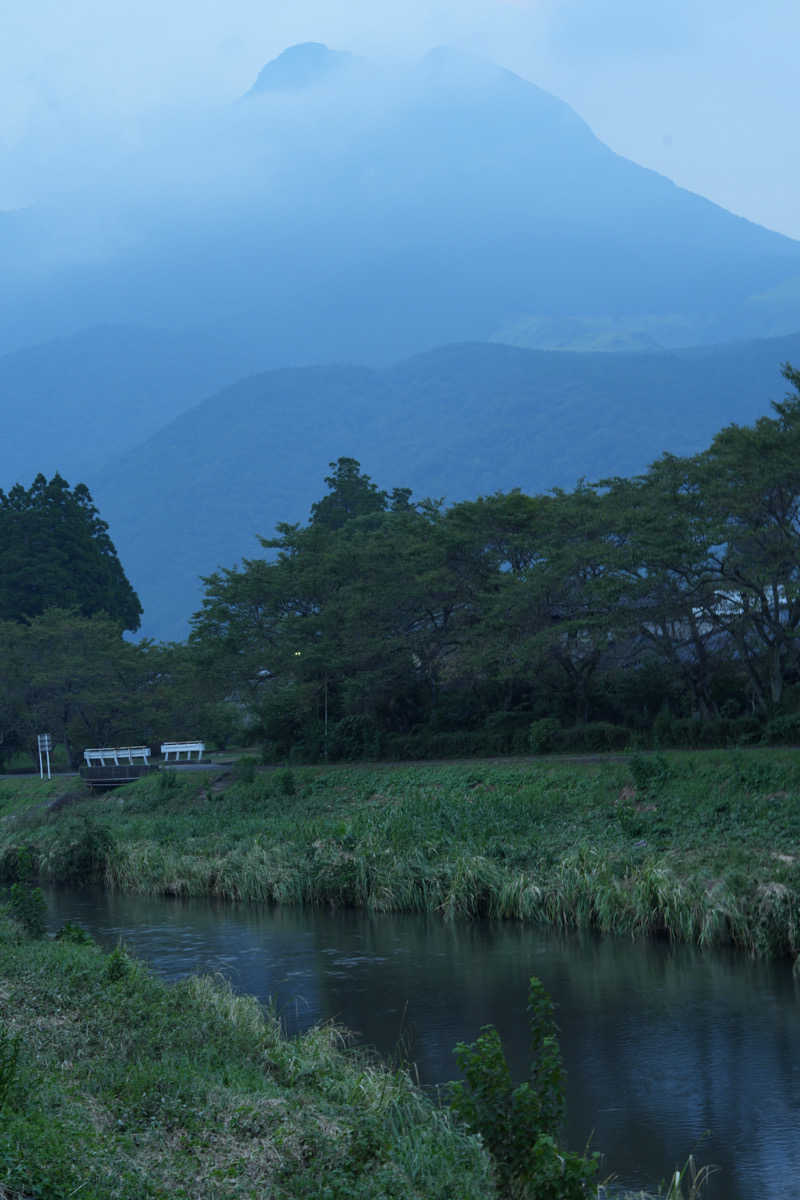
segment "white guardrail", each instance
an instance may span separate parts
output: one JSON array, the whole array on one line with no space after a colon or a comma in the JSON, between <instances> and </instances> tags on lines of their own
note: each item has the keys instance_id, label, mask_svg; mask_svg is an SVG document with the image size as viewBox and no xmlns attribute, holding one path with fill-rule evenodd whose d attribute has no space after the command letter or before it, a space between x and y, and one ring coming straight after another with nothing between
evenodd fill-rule
<instances>
[{"instance_id":1,"label":"white guardrail","mask_svg":"<svg viewBox=\"0 0 800 1200\"><path fill-rule=\"evenodd\" d=\"M161 752L164 757L165 762L171 761L170 756L174 754L174 761L181 761L181 754L186 754L186 761L190 761L194 752L197 756L197 760L200 760L205 750L205 743L201 741L190 742L166 742L161 745Z\"/></svg>"},{"instance_id":2,"label":"white guardrail","mask_svg":"<svg viewBox=\"0 0 800 1200\"><path fill-rule=\"evenodd\" d=\"M128 764L132 764L136 761L140 761L148 766L150 753L150 747L118 747L114 748L92 748L84 750L84 758L87 766L100 766Z\"/></svg>"}]
</instances>

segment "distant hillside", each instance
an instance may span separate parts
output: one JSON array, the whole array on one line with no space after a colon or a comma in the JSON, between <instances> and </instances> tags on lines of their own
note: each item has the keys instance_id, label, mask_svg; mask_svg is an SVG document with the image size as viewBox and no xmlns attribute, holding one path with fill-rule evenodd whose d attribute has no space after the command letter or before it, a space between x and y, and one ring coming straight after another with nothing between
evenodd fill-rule
<instances>
[{"instance_id":1,"label":"distant hillside","mask_svg":"<svg viewBox=\"0 0 800 1200\"><path fill-rule=\"evenodd\" d=\"M456 345L420 355L389 368L324 367L275 370L246 379L193 407L133 450L87 479L115 540L122 561L144 604L144 632L158 637L184 637L188 618L201 602L199 576L261 552L255 535L270 535L278 521L305 521L311 503L323 494L328 463L341 455L355 456L382 487L411 486L417 495L444 496L450 501L517 487L534 492L611 474L639 472L665 449L682 455L703 448L721 425L752 421L785 393L778 366L787 359L800 363L800 334L787 338L675 353L583 354L528 351L500 345Z\"/></svg>"},{"instance_id":2,"label":"distant hillside","mask_svg":"<svg viewBox=\"0 0 800 1200\"><path fill-rule=\"evenodd\" d=\"M0 252L14 282L0 294L0 351L101 323L141 324L236 340L267 365L297 365L336 361L382 364L445 343L499 338L523 344L633 349L786 333L800 325L800 244L758 227L611 152L569 106L513 73L440 47L407 68L391 70L313 44L293 48L265 68L253 88L226 112L199 112L173 128L166 125L106 179L52 200L47 211L1 216ZM584 323L572 342L557 323L571 320ZM557 322L542 341L542 322Z\"/></svg>"},{"instance_id":3,"label":"distant hillside","mask_svg":"<svg viewBox=\"0 0 800 1200\"><path fill-rule=\"evenodd\" d=\"M138 327L99 326L68 337L0 357L0 408L4 416L3 434L0 438L0 489L6 490L19 481L27 487L38 470L50 475L58 470L71 482L88 473L96 473L102 465L148 437L188 407L231 380L264 363L248 357L217 339Z\"/></svg>"}]
</instances>

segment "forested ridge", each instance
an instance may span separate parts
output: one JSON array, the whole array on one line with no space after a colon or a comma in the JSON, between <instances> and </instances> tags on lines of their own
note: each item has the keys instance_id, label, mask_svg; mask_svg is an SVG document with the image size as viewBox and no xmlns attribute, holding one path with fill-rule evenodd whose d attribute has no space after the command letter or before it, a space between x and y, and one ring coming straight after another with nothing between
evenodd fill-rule
<instances>
[{"instance_id":1,"label":"forested ridge","mask_svg":"<svg viewBox=\"0 0 800 1200\"><path fill-rule=\"evenodd\" d=\"M701 451L724 423L748 424L765 414L784 391L777 364L800 361L800 333L791 337L701 350L652 354L584 354L526 350L500 345L445 346L382 370L340 365L269 371L247 378L201 402L139 445L120 457L88 478L144 605L143 629L158 640L183 640L189 633L189 616L202 604L201 576L260 552L255 534L269 534L278 521L304 522L320 491L326 464L347 453L384 486L400 481L418 496L445 496L449 504L517 487L532 495L556 486L572 490L577 479L641 473L664 449L685 457ZM109 377L104 391L116 394L115 380ZM50 458L63 469L67 457Z\"/></svg>"},{"instance_id":2,"label":"forested ridge","mask_svg":"<svg viewBox=\"0 0 800 1200\"><path fill-rule=\"evenodd\" d=\"M306 524L282 524L262 542L265 553L205 578L205 597L187 644L127 643L120 615L65 604L0 624L4 662L0 712L5 750L23 747L43 723L72 746L112 740L144 742L191 733L224 744L231 740L260 746L267 761L607 749L638 745L708 745L794 739L800 731L800 372L787 364L782 370L791 390L769 417L721 430L704 452L686 457L664 454L643 475L611 478L532 496L515 489L453 504L434 498L416 498L407 487L380 488L352 457L337 459Z\"/></svg>"}]
</instances>

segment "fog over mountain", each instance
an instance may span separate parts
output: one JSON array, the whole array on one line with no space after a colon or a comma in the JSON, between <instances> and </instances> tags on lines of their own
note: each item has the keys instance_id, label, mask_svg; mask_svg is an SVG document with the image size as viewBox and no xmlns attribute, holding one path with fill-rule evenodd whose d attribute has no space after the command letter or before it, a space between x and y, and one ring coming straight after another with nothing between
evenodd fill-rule
<instances>
[{"instance_id":1,"label":"fog over mountain","mask_svg":"<svg viewBox=\"0 0 800 1200\"><path fill-rule=\"evenodd\" d=\"M497 489L571 487L579 477L640 470L663 450L691 453L731 420L751 421L780 396L779 364L800 354L800 243L748 222L611 152L570 106L508 70L443 47L393 68L315 42L290 47L243 86L238 100L143 122L136 136L57 148L46 202L0 216L5 288L0 293L0 393L8 423L0 447L0 488L30 482L38 470L90 484L145 608L144 629L150 635L181 637L202 593L197 577L254 552L279 520L303 520L332 459L355 455L378 481L454 500Z\"/></svg>"},{"instance_id":2,"label":"fog over mountain","mask_svg":"<svg viewBox=\"0 0 800 1200\"><path fill-rule=\"evenodd\" d=\"M60 189L44 207L1 215L0 245L11 285L0 299L0 349L7 351L109 322L214 334L251 358L256 347L263 367L330 361L383 362L453 340L524 339L520 332L545 318L570 318L635 334L642 322L656 346L788 333L800 323L800 244L753 225L612 153L569 106L508 71L441 47L410 66L389 69L313 43L292 48L271 62L235 105L177 116L141 130L138 140L59 162Z\"/></svg>"}]
</instances>

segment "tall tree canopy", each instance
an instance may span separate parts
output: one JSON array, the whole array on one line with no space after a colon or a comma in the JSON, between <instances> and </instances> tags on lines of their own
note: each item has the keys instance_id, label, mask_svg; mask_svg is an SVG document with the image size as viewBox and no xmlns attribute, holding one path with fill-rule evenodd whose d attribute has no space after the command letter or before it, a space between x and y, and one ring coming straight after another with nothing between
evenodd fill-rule
<instances>
[{"instance_id":1,"label":"tall tree canopy","mask_svg":"<svg viewBox=\"0 0 800 1200\"><path fill-rule=\"evenodd\" d=\"M71 488L58 473L49 481L40 473L28 490L18 483L7 494L0 489L0 620L23 620L38 616L51 607L74 609L86 618L103 612L122 628L133 631L139 628L142 609L138 598L124 572L108 532L108 525L102 520L84 483Z\"/></svg>"},{"instance_id":2,"label":"tall tree canopy","mask_svg":"<svg viewBox=\"0 0 800 1200\"><path fill-rule=\"evenodd\" d=\"M729 425L700 453L686 458L665 454L639 477L611 479L531 498L515 490L444 507L431 501L413 502L408 490L381 491L350 457L331 464L327 495L312 507L308 525L281 525L264 547L276 553L272 560L253 560L207 578L203 610L195 616L192 648L202 654L227 691L238 696L265 738L282 752L346 754L450 748L437 736L484 730L482 746L525 746L519 735L543 717L580 727L599 721L637 732L676 724L706 724L734 722L742 737L774 722L800 720L800 373L786 364L783 373L793 391L751 427Z\"/></svg>"}]
</instances>

